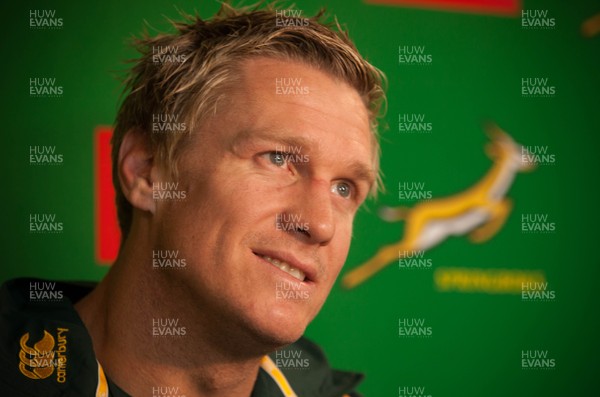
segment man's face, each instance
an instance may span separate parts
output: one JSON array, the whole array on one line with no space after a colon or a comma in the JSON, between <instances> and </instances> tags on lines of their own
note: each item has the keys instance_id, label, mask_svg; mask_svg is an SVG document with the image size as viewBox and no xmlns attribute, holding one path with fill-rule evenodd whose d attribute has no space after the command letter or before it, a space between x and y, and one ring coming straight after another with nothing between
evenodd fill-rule
<instances>
[{"instance_id":1,"label":"man's face","mask_svg":"<svg viewBox=\"0 0 600 397\"><path fill-rule=\"evenodd\" d=\"M179 190L187 191L185 201L158 201L155 216L154 239L161 248L179 250L179 257L187 260L187 269L179 271L162 270L191 292L198 309L208 320L236 327L259 340L281 345L295 341L319 311L345 261L349 249L354 215L366 197L373 182L373 145L366 108L354 89L309 66L291 61L257 58L245 62L242 68L241 83L232 90L227 100L219 104L219 113L205 124L182 154L179 166Z\"/></svg>"}]
</instances>

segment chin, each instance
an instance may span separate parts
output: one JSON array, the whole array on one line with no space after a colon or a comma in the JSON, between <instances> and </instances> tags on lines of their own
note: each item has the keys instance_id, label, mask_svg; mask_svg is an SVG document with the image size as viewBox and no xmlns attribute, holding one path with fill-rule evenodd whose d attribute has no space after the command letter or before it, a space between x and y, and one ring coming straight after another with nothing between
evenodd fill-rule
<instances>
[{"instance_id":1,"label":"chin","mask_svg":"<svg viewBox=\"0 0 600 397\"><path fill-rule=\"evenodd\" d=\"M264 346L266 350L273 351L295 342L303 335L308 324L307 320L295 319L290 315L282 316L282 313L274 313L274 315L263 319L254 325L252 330L258 343Z\"/></svg>"},{"instance_id":2,"label":"chin","mask_svg":"<svg viewBox=\"0 0 600 397\"><path fill-rule=\"evenodd\" d=\"M274 351L291 344L295 342L302 336L304 332L304 328L299 332L291 332L288 330L276 332L271 332L263 333L259 336L261 343L265 348L266 353Z\"/></svg>"}]
</instances>

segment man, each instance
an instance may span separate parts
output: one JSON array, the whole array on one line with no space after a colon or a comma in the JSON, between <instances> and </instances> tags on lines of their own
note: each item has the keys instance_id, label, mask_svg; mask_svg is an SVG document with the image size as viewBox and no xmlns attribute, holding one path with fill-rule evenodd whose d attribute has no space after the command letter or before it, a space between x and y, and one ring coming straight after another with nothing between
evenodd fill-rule
<instances>
[{"instance_id":1,"label":"man","mask_svg":"<svg viewBox=\"0 0 600 397\"><path fill-rule=\"evenodd\" d=\"M2 290L2 387L13 395L134 396L154 395L207 396L353 396L361 375L330 370L319 348L301 336L321 308L347 256L354 215L368 195L377 190L378 172L377 114L383 97L380 72L362 59L345 34L323 23L321 13L313 18L292 17L272 9L235 9L226 5L208 22L194 17L176 25L177 33L139 40L140 54L127 82L127 95L118 113L113 142L113 171L122 241L119 256L105 278L94 288L58 283L62 297L31 301L31 279L8 282ZM300 358L303 371L284 365L286 356ZM179 266L162 266L171 257Z\"/></svg>"}]
</instances>

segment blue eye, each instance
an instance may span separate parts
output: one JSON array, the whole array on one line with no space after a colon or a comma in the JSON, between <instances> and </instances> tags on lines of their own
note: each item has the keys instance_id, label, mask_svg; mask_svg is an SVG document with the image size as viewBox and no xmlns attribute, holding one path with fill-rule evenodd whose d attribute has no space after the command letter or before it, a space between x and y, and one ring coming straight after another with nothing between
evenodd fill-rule
<instances>
[{"instance_id":1,"label":"blue eye","mask_svg":"<svg viewBox=\"0 0 600 397\"><path fill-rule=\"evenodd\" d=\"M344 182L339 182L335 184L334 184L332 188L332 192L337 194L344 198L347 198L351 196L352 191L351 187L348 183Z\"/></svg>"},{"instance_id":2,"label":"blue eye","mask_svg":"<svg viewBox=\"0 0 600 397\"><path fill-rule=\"evenodd\" d=\"M281 152L270 152L269 155L269 161L273 164L279 167L281 167L285 165L287 160L286 154Z\"/></svg>"}]
</instances>

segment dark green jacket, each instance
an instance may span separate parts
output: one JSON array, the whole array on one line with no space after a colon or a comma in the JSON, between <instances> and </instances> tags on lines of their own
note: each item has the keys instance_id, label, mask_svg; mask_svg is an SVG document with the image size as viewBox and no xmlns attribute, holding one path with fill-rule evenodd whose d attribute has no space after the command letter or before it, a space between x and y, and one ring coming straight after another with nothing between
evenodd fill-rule
<instances>
[{"instance_id":1,"label":"dark green jacket","mask_svg":"<svg viewBox=\"0 0 600 397\"><path fill-rule=\"evenodd\" d=\"M119 387L106 378L94 354L91 338L73 306L78 301L93 289L94 283L70 283L52 282L36 279L15 279L5 283L0 290L0 388L2 395L24 397L71 397L129 397ZM269 355L263 362L252 393L252 397L280 397L288 395L284 391L291 388L298 397L325 397L360 396L353 390L362 378L360 374L338 371L330 368L319 346L302 337L297 342ZM149 387L147 396L182 397L186 394L174 387ZM136 368L131 368L131 373L134 377Z\"/></svg>"}]
</instances>

